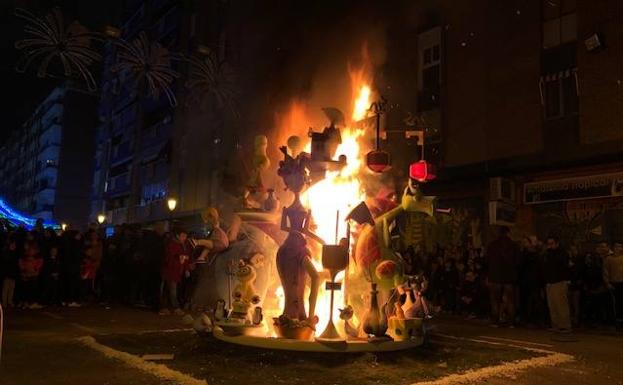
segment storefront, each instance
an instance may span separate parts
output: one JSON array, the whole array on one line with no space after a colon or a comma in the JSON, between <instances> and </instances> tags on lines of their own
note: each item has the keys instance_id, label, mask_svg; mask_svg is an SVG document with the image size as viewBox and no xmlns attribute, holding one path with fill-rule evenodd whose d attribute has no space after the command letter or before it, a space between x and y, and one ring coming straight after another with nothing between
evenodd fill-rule
<instances>
[{"instance_id":1,"label":"storefront","mask_svg":"<svg viewBox=\"0 0 623 385\"><path fill-rule=\"evenodd\" d=\"M591 247L596 241L603 240L610 242L616 239L623 239L623 172L605 172L581 176L540 178L523 184L521 190L521 204L517 224L523 231L536 234L542 240L550 234L557 234L566 244L575 244L582 247Z\"/></svg>"}]
</instances>

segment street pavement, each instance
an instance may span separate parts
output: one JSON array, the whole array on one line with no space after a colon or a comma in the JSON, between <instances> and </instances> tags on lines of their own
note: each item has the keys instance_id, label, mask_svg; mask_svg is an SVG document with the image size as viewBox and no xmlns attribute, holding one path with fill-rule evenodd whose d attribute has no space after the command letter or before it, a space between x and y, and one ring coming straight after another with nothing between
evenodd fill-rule
<instances>
[{"instance_id":1,"label":"street pavement","mask_svg":"<svg viewBox=\"0 0 623 385\"><path fill-rule=\"evenodd\" d=\"M0 385L74 385L121 385L195 384L206 383L211 385L229 382L224 377L200 375L199 361L181 362L178 366L179 371L144 366L129 346L144 343L138 336L153 336L154 343L183 345L185 340L197 339L205 343L206 339L184 330L189 327L182 322L181 317L171 316L162 317L141 308L92 306L81 308L61 308L23 311L10 309L5 315L5 328L0 370ZM528 364L521 370L511 371L512 365L476 365L472 374L482 374L475 383L508 384L510 376L514 385L562 384L567 385L593 384L614 385L623 384L623 334L610 331L580 331L575 333L571 341L557 341L549 331L520 328L491 328L481 321L467 321L457 318L442 318L430 323L430 347L467 356L471 354L470 346L494 347L505 360ZM415 384L428 380L435 380L434 384L449 384L470 382L459 375L471 368L468 366L457 368L454 377L449 377L446 361L433 365L444 369L426 378L410 373L411 378L400 378L399 384ZM552 357L563 357L562 363L550 365L545 359L538 365L515 353L523 349L541 351ZM106 345L106 341L118 341L128 341L128 348L119 342ZM377 356L369 366L378 369ZM176 340L172 337L178 332L185 333ZM313 377L310 372L309 383L315 383ZM317 359L312 367L320 368ZM171 333L168 340L163 333ZM508 368L507 376L500 376ZM349 370L346 364L341 370Z\"/></svg>"}]
</instances>

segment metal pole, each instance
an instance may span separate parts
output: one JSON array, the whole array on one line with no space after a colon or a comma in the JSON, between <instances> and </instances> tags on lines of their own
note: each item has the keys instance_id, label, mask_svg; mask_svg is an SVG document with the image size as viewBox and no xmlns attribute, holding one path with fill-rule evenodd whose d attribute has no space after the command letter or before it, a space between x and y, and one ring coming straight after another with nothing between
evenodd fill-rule
<instances>
[{"instance_id":1,"label":"metal pole","mask_svg":"<svg viewBox=\"0 0 623 385\"><path fill-rule=\"evenodd\" d=\"M339 219L340 215L339 214L339 210L337 210L336 213L336 218L335 235L335 242L336 246L338 244L338 240L339 224Z\"/></svg>"}]
</instances>

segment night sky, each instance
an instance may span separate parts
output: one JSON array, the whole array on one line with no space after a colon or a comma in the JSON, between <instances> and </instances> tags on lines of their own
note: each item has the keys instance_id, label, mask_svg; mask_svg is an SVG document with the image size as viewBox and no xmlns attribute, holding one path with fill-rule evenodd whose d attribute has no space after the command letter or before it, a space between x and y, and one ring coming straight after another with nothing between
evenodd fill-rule
<instances>
[{"instance_id":1,"label":"night sky","mask_svg":"<svg viewBox=\"0 0 623 385\"><path fill-rule=\"evenodd\" d=\"M37 78L35 65L25 74L18 73L15 69L15 65L20 56L20 52L14 48L14 42L26 36L23 31L24 21L16 17L13 11L15 7L22 7L39 16L45 15L55 6L60 7L66 19L66 24L77 18L87 28L94 30L101 30L101 27L120 19L124 1L120 0L59 1L41 0L28 0L8 1L4 0L0 4L0 29L2 37L2 47L1 74L4 91L2 112L4 116L2 127L0 131L0 143L4 142L12 130L21 126L26 119L30 116L37 105L58 82L57 80Z\"/></svg>"}]
</instances>

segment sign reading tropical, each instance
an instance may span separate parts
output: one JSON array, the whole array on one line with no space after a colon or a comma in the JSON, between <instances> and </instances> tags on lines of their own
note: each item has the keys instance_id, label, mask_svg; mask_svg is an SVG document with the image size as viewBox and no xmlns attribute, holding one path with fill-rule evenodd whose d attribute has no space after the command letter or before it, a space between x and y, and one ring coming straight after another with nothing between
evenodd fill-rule
<instances>
[{"instance_id":1,"label":"sign reading tropical","mask_svg":"<svg viewBox=\"0 0 623 385\"><path fill-rule=\"evenodd\" d=\"M524 186L524 204L534 204L550 202L600 198L619 196L623 196L623 172L580 177L569 178L527 183Z\"/></svg>"}]
</instances>

